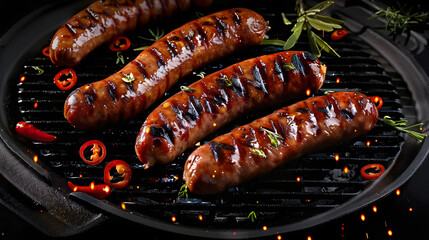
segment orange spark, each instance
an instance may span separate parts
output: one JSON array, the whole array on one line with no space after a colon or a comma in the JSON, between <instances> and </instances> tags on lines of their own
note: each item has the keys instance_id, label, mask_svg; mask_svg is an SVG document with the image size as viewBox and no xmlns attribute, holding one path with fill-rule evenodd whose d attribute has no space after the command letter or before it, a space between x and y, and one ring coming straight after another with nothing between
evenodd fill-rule
<instances>
[{"instance_id":1,"label":"orange spark","mask_svg":"<svg viewBox=\"0 0 429 240\"><path fill-rule=\"evenodd\" d=\"M263 226L263 230L266 231L267 230L267 226Z\"/></svg>"},{"instance_id":2,"label":"orange spark","mask_svg":"<svg viewBox=\"0 0 429 240\"><path fill-rule=\"evenodd\" d=\"M336 81L337 84L340 83L340 78L338 77L337 76Z\"/></svg>"},{"instance_id":3,"label":"orange spark","mask_svg":"<svg viewBox=\"0 0 429 240\"><path fill-rule=\"evenodd\" d=\"M337 161L338 163L339 159L339 154L336 154L335 157L335 161Z\"/></svg>"},{"instance_id":4,"label":"orange spark","mask_svg":"<svg viewBox=\"0 0 429 240\"><path fill-rule=\"evenodd\" d=\"M26 77L25 76L21 76L20 81L21 82L25 81Z\"/></svg>"},{"instance_id":5,"label":"orange spark","mask_svg":"<svg viewBox=\"0 0 429 240\"><path fill-rule=\"evenodd\" d=\"M366 142L367 147L369 147L371 143L369 140Z\"/></svg>"},{"instance_id":6,"label":"orange spark","mask_svg":"<svg viewBox=\"0 0 429 240\"><path fill-rule=\"evenodd\" d=\"M172 216L171 219L172 222L176 222L176 220L177 220L175 216Z\"/></svg>"},{"instance_id":7,"label":"orange spark","mask_svg":"<svg viewBox=\"0 0 429 240\"><path fill-rule=\"evenodd\" d=\"M372 210L374 211L372 212L377 212L377 207L375 206L373 206Z\"/></svg>"},{"instance_id":8,"label":"orange spark","mask_svg":"<svg viewBox=\"0 0 429 240\"><path fill-rule=\"evenodd\" d=\"M400 190L398 188L396 191L396 195L400 196L398 195L400 195Z\"/></svg>"},{"instance_id":9,"label":"orange spark","mask_svg":"<svg viewBox=\"0 0 429 240\"><path fill-rule=\"evenodd\" d=\"M344 168L344 173L346 173L346 175L349 171L348 167L346 165Z\"/></svg>"},{"instance_id":10,"label":"orange spark","mask_svg":"<svg viewBox=\"0 0 429 240\"><path fill-rule=\"evenodd\" d=\"M307 89L306 91L306 95L309 96L310 96L311 92L310 89Z\"/></svg>"},{"instance_id":11,"label":"orange spark","mask_svg":"<svg viewBox=\"0 0 429 240\"><path fill-rule=\"evenodd\" d=\"M126 206L124 202L121 202L121 208L124 210L126 210Z\"/></svg>"},{"instance_id":12,"label":"orange spark","mask_svg":"<svg viewBox=\"0 0 429 240\"><path fill-rule=\"evenodd\" d=\"M37 163L38 161L38 155L34 155L33 157L33 161Z\"/></svg>"},{"instance_id":13,"label":"orange spark","mask_svg":"<svg viewBox=\"0 0 429 240\"><path fill-rule=\"evenodd\" d=\"M362 221L365 221L366 218L364 214L363 215L362 213L360 217Z\"/></svg>"},{"instance_id":14,"label":"orange spark","mask_svg":"<svg viewBox=\"0 0 429 240\"><path fill-rule=\"evenodd\" d=\"M33 107L35 110L38 106L38 102L36 102L38 101L34 102Z\"/></svg>"},{"instance_id":15,"label":"orange spark","mask_svg":"<svg viewBox=\"0 0 429 240\"><path fill-rule=\"evenodd\" d=\"M388 230L387 233L389 236L392 236L393 234L392 230Z\"/></svg>"},{"instance_id":16,"label":"orange spark","mask_svg":"<svg viewBox=\"0 0 429 240\"><path fill-rule=\"evenodd\" d=\"M301 180L300 176L299 178L298 176L296 179L297 182L300 182Z\"/></svg>"}]
</instances>

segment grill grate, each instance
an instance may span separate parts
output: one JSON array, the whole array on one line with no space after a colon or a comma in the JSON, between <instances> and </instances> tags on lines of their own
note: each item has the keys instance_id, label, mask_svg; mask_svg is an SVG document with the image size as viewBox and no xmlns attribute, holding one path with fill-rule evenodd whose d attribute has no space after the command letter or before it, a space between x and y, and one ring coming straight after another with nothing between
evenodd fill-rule
<instances>
[{"instance_id":1,"label":"grill grate","mask_svg":"<svg viewBox=\"0 0 429 240\"><path fill-rule=\"evenodd\" d=\"M189 198L178 198L178 192L183 183L182 178L183 166L186 158L196 147L191 148L177 158L175 162L164 167L155 167L148 170L144 170L134 153L134 144L137 133L147 115L161 102L178 91L180 85L187 85L199 79L195 76L187 77L167 92L163 98L150 109L132 121L100 131L86 132L73 129L63 117L63 105L68 93L57 89L52 80L54 75L62 69L52 65L50 61L40 53L28 59L18 77L25 76L26 80L17 84L18 119L22 119L49 133L59 136L56 142L50 143L35 142L28 147L39 156L39 164L60 177L59 182L70 181L78 185L88 185L92 182L102 183L104 166L113 159L121 159L129 163L133 171L133 177L130 185L123 189L114 191L105 201L119 208L125 202L126 210L136 215L149 216L168 221L174 216L177 222L184 225L208 227L213 229L252 228L268 223L272 226L292 223L322 213L339 206L357 195L372 183L360 177L360 169L365 165L371 163L381 163L388 169L403 143L403 138L395 131L379 122L370 134L306 156L278 168L243 185L217 195L203 196L189 194ZM389 115L394 118L403 118L401 98L396 89L389 74L369 46L350 34L346 38L333 42L326 38L329 43L342 57L338 58L325 54L319 59L328 66L328 72L322 90L315 94L320 95L329 90L356 89L367 95L380 96L385 101L379 116ZM107 47L102 47L89 57L75 69L78 75L78 86L104 78L122 68L122 64L116 64L116 54L109 51ZM99 139L106 145L108 153L104 163L94 166L87 165L80 158L78 152L81 144L92 139ZM271 46L258 46L247 51L239 53L200 69L208 74L239 61L256 56L278 52L282 48ZM271 38L286 39L287 28L281 24L279 12L254 7L271 23L272 29L269 33ZM266 110L248 114L205 139L203 143L238 126L249 122L258 117L272 113L278 106ZM136 36L148 35L143 28L135 33L127 35L132 41L131 50L123 53L127 62L139 54L132 49L149 44ZM173 25L161 25L166 32L182 24L178 22ZM308 50L308 46L302 42L298 42L295 49ZM247 216L253 210L258 216L253 223ZM30 66L38 66L45 71L41 76ZM62 191L71 192L66 187ZM334 160L338 153L339 161Z\"/></svg>"}]
</instances>

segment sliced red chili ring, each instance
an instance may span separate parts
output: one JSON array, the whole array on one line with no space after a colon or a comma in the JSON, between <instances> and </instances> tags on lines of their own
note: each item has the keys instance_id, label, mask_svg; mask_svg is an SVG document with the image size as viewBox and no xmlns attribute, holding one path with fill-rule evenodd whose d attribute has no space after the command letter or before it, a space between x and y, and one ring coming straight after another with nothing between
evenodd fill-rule
<instances>
[{"instance_id":1,"label":"sliced red chili ring","mask_svg":"<svg viewBox=\"0 0 429 240\"><path fill-rule=\"evenodd\" d=\"M43 48L42 52L44 56L49 57L50 57L50 52L49 54L50 48L48 45L47 47Z\"/></svg>"},{"instance_id":2,"label":"sliced red chili ring","mask_svg":"<svg viewBox=\"0 0 429 240\"><path fill-rule=\"evenodd\" d=\"M385 169L385 168L383 165L379 164L367 164L369 165L365 165L361 170L361 174L365 179L369 179L370 180L375 179L379 177L384 173Z\"/></svg>"},{"instance_id":3,"label":"sliced red chili ring","mask_svg":"<svg viewBox=\"0 0 429 240\"><path fill-rule=\"evenodd\" d=\"M122 36L114 39L109 46L110 50L115 52L124 51L128 49L130 47L131 43L129 39L126 37Z\"/></svg>"},{"instance_id":4,"label":"sliced red chili ring","mask_svg":"<svg viewBox=\"0 0 429 240\"><path fill-rule=\"evenodd\" d=\"M342 29L338 30L335 30L331 35L331 39L334 40L338 40L342 38L348 34L348 32L346 30Z\"/></svg>"},{"instance_id":5,"label":"sliced red chili ring","mask_svg":"<svg viewBox=\"0 0 429 240\"><path fill-rule=\"evenodd\" d=\"M70 89L76 84L77 80L77 76L76 72L72 69L63 69L55 75L54 79L54 83L56 84L59 89L64 90L68 90Z\"/></svg>"},{"instance_id":6,"label":"sliced red chili ring","mask_svg":"<svg viewBox=\"0 0 429 240\"><path fill-rule=\"evenodd\" d=\"M121 160L114 160L107 164L107 165L104 170L104 183L114 188L122 188L128 185L131 179L132 171L131 172L131 167L125 162Z\"/></svg>"},{"instance_id":7,"label":"sliced red chili ring","mask_svg":"<svg viewBox=\"0 0 429 240\"><path fill-rule=\"evenodd\" d=\"M89 141L88 141L82 145L79 151L79 154L83 161L90 165L96 165L103 161L107 154L105 145L100 141L98 140L91 140Z\"/></svg>"}]
</instances>

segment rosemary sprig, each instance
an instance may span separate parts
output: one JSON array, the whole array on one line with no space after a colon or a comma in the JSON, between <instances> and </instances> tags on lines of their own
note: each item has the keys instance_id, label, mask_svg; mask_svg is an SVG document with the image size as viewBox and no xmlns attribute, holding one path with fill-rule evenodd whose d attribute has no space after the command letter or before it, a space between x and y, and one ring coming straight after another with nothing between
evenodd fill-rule
<instances>
[{"instance_id":1,"label":"rosemary sprig","mask_svg":"<svg viewBox=\"0 0 429 240\"><path fill-rule=\"evenodd\" d=\"M121 64L125 64L125 60L124 57L121 52L117 52L117 55L116 64L123 63Z\"/></svg>"},{"instance_id":2,"label":"rosemary sprig","mask_svg":"<svg viewBox=\"0 0 429 240\"><path fill-rule=\"evenodd\" d=\"M333 55L340 57L340 55L327 43L323 39L313 32L312 28L325 32L331 32L335 29L342 28L343 21L341 20L317 14L326 9L335 2L331 1L324 1L306 10L303 7L303 0L296 0L296 7L298 18L293 21L288 20L282 12L282 17L284 25L290 25L296 21L296 22L292 29L292 34L286 41L280 40L263 40L261 44L264 45L272 45L283 46L283 50L289 50L295 45L301 35L302 31L306 30L309 40L310 48L314 56L319 57L321 56L321 50Z\"/></svg>"},{"instance_id":3,"label":"rosemary sprig","mask_svg":"<svg viewBox=\"0 0 429 240\"><path fill-rule=\"evenodd\" d=\"M420 141L424 140L425 137L427 137L427 135L410 130L409 129L417 127L421 127L423 124L424 123L420 123L409 126L406 126L408 121L406 120L392 120L390 116L384 116L383 118L383 122L386 124L391 126L397 130L406 133L412 137Z\"/></svg>"},{"instance_id":4,"label":"rosemary sprig","mask_svg":"<svg viewBox=\"0 0 429 240\"><path fill-rule=\"evenodd\" d=\"M153 38L148 38L140 36L137 36L140 38L144 40L154 42L158 40L164 36L165 34L163 29L156 28L155 33L152 29L148 29L149 32L152 37ZM135 51L141 51L146 49L150 46L143 46L138 48L132 49Z\"/></svg>"}]
</instances>

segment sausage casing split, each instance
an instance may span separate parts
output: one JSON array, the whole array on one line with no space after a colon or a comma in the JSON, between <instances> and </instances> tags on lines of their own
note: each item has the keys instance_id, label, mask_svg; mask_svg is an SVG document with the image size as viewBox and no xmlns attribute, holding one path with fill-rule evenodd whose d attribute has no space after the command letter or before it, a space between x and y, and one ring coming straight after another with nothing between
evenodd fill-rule
<instances>
[{"instance_id":1,"label":"sausage casing split","mask_svg":"<svg viewBox=\"0 0 429 240\"><path fill-rule=\"evenodd\" d=\"M267 29L266 23L262 16L251 10L240 8L236 8L215 13L190 22L174 30L162 38L138 55L136 59L127 64L123 69L103 80L82 86L71 93L65 102L64 115L71 125L78 129L84 130L99 129L111 124L130 119L146 109L157 100L179 79L189 74L202 66L243 48L259 44L262 40ZM123 81L133 73L134 80L130 82Z\"/></svg>"},{"instance_id":2,"label":"sausage casing split","mask_svg":"<svg viewBox=\"0 0 429 240\"><path fill-rule=\"evenodd\" d=\"M191 91L182 91L168 99L159 106L148 116L141 129L136 141L136 152L140 160L149 167L157 163L166 164L171 162L186 149L229 122L244 113L271 105L306 97L307 91L315 92L321 88L325 78L326 66L321 64L319 60L308 52L294 52L282 52L250 59L233 65L210 75L190 85Z\"/></svg>"},{"instance_id":3,"label":"sausage casing split","mask_svg":"<svg viewBox=\"0 0 429 240\"><path fill-rule=\"evenodd\" d=\"M338 92L329 95L314 97L283 108L265 117L256 120L248 124L236 128L229 133L216 137L210 142L201 146L191 153L185 164L183 177L190 191L194 193L205 194L217 193L244 182L256 176L267 172L284 163L321 148L336 144L354 137L368 133L375 125L378 119L378 112L374 103L366 96L360 93ZM274 136L278 141L278 145L272 143Z\"/></svg>"},{"instance_id":4,"label":"sausage casing split","mask_svg":"<svg viewBox=\"0 0 429 240\"><path fill-rule=\"evenodd\" d=\"M118 1L110 0L96 1L83 10L76 14L57 30L51 41L50 48L50 57L52 62L59 66L67 66L71 67L76 65L91 52L102 44L111 42L116 37L120 36L126 32L134 30L137 26L141 26L147 24L151 20L169 17L178 11L184 11L188 9L190 5L190 0L138 0L134 1L130 0L122 0Z\"/></svg>"}]
</instances>

